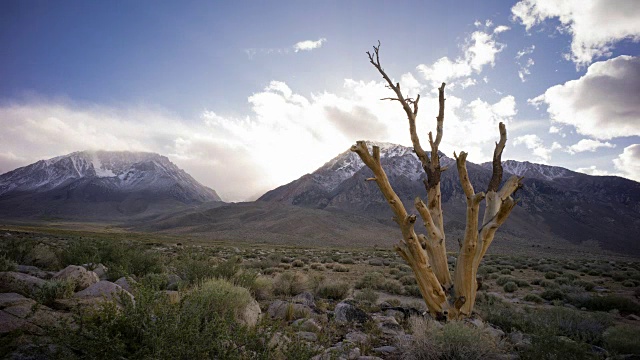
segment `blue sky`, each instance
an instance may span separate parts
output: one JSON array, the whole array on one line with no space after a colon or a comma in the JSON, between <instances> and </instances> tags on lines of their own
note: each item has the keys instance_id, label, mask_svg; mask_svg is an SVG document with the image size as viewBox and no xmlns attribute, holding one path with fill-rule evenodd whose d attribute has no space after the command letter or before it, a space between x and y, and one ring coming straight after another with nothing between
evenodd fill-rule
<instances>
[{"instance_id":1,"label":"blue sky","mask_svg":"<svg viewBox=\"0 0 640 360\"><path fill-rule=\"evenodd\" d=\"M361 139L410 144L405 118L397 104L377 100L390 95L364 53L381 40L381 60L386 71L412 95L422 94L419 128L423 137L435 127L435 85L446 80L448 101L442 150L451 157L453 151L468 150L470 161L480 162L489 160L499 121L506 121L510 139L504 158L546 163L598 175L615 174L640 181L640 4L636 1L573 1L527 0L519 1L398 2L352 1L301 2L141 1L86 2L8 1L0 2L0 127L0 173L46 158L84 149L135 150L161 152L204 184L215 188L226 200L245 200L308 173Z\"/></svg>"}]
</instances>

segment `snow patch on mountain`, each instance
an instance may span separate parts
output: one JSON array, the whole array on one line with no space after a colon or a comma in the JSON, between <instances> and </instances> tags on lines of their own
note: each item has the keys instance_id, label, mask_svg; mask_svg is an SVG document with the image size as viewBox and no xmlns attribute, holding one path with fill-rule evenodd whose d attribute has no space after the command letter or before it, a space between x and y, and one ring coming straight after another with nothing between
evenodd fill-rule
<instances>
[{"instance_id":1,"label":"snow patch on mountain","mask_svg":"<svg viewBox=\"0 0 640 360\"><path fill-rule=\"evenodd\" d=\"M570 178L576 175L575 173L567 169L561 167L551 166L523 161L507 160L502 162L503 170L511 174L528 178L532 178L551 181L552 180L562 178ZM487 162L480 165L485 168L492 169L492 163Z\"/></svg>"}]
</instances>

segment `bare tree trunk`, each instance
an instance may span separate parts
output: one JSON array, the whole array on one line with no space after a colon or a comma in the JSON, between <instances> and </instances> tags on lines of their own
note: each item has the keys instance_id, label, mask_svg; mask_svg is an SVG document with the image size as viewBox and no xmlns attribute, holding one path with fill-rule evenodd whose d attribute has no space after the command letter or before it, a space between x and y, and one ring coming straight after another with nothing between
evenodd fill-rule
<instances>
[{"instance_id":1,"label":"bare tree trunk","mask_svg":"<svg viewBox=\"0 0 640 360\"><path fill-rule=\"evenodd\" d=\"M382 99L396 101L401 104L408 118L410 135L414 150L426 174L427 204L417 197L414 202L417 211L423 221L427 235L417 235L414 228L417 215L409 215L401 201L392 188L380 162L380 148L374 145L371 155L365 141L359 141L351 148L373 172L374 177L366 180L376 182L395 215L394 219L398 224L402 233L402 239L394 248L413 270L420 290L430 313L437 319L462 318L471 315L475 301L477 288L476 276L478 267L494 237L496 231L506 219L516 203L510 196L521 186L521 178L513 176L498 190L502 177L501 155L506 142L506 127L500 122L500 140L496 145L493 161L493 174L487 192L476 194L469 180L466 165L466 153L462 152L455 159L462 187L467 198L467 213L465 236L457 261L454 275L455 287L448 268L441 198L440 181L442 171L446 170L440 166L438 149L443 135L444 109L445 102L444 93L445 83L439 89L439 107L435 141L430 131L428 134L430 149L429 155L421 146L416 127L416 118L418 113L419 95L414 99L403 96L399 83L393 83L381 66L379 58L379 43L373 53L367 52L370 62L380 73L396 97ZM480 202L487 197L482 225L478 225Z\"/></svg>"}]
</instances>

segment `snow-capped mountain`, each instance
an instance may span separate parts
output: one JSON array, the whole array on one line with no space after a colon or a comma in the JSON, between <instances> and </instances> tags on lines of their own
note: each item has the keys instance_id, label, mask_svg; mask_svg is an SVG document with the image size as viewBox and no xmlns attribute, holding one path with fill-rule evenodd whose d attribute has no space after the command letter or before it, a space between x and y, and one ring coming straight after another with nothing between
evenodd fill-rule
<instances>
[{"instance_id":1,"label":"snow-capped mountain","mask_svg":"<svg viewBox=\"0 0 640 360\"><path fill-rule=\"evenodd\" d=\"M618 177L597 177L571 171L563 168L527 162L508 160L503 162L505 182L510 175L524 176L524 187L515 194L519 200L518 207L504 228L508 232L526 238L563 238L575 243L594 239L605 248L634 252L640 254L640 243L636 240L640 230L640 183ZM345 151L314 172L264 194L258 201L273 202L296 205L303 207L345 212L375 217L384 222L390 222L391 211L375 184L363 180L372 175L355 153ZM426 197L426 192L422 181L426 177L412 148L390 144L379 144L381 148L381 162L394 189L410 212L413 207L413 199L417 196ZM446 210L445 227L454 232L464 230L465 198L455 168L454 160L441 154L441 165L450 169L442 173L441 184L443 206ZM491 177L491 163L478 165L468 162L467 166L470 179L477 192L484 191Z\"/></svg>"},{"instance_id":2,"label":"snow-capped mountain","mask_svg":"<svg viewBox=\"0 0 640 360\"><path fill-rule=\"evenodd\" d=\"M0 175L0 208L7 210L6 204L11 204L25 212L31 203L48 212L47 206L55 203L58 208L74 204L75 208L82 204L93 203L115 203L125 212L131 212L130 202L138 205L132 207L140 210L160 201L169 200L184 204L194 204L221 200L215 191L200 184L187 173L175 165L166 157L154 153L117 151L82 151L37 162ZM58 211L63 214L66 209Z\"/></svg>"}]
</instances>

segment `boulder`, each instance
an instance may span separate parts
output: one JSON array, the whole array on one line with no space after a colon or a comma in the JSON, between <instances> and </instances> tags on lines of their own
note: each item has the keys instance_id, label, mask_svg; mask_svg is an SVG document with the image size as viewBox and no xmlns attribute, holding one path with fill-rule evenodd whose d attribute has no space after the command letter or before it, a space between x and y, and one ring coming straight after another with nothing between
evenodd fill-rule
<instances>
[{"instance_id":1,"label":"boulder","mask_svg":"<svg viewBox=\"0 0 640 360\"><path fill-rule=\"evenodd\" d=\"M137 283L133 278L129 277L121 277L114 282L115 284L120 286L125 290L130 293L133 293L133 289L132 285L138 284Z\"/></svg>"},{"instance_id":2,"label":"boulder","mask_svg":"<svg viewBox=\"0 0 640 360\"><path fill-rule=\"evenodd\" d=\"M292 302L297 304L301 304L307 306L311 308L315 308L316 306L314 300L314 296L309 292L306 291L299 294L292 298Z\"/></svg>"},{"instance_id":3,"label":"boulder","mask_svg":"<svg viewBox=\"0 0 640 360\"><path fill-rule=\"evenodd\" d=\"M311 318L307 319L306 318L302 318L297 320L292 323L292 326L302 331L319 332L322 328L315 319Z\"/></svg>"},{"instance_id":4,"label":"boulder","mask_svg":"<svg viewBox=\"0 0 640 360\"><path fill-rule=\"evenodd\" d=\"M35 301L17 293L0 293L0 309L3 309L9 307L23 305L30 306L30 307L36 304Z\"/></svg>"},{"instance_id":5,"label":"boulder","mask_svg":"<svg viewBox=\"0 0 640 360\"><path fill-rule=\"evenodd\" d=\"M318 338L316 334L313 332L300 331L296 333L297 338L301 340L310 341L308 342L313 342L317 341Z\"/></svg>"},{"instance_id":6,"label":"boulder","mask_svg":"<svg viewBox=\"0 0 640 360\"><path fill-rule=\"evenodd\" d=\"M390 316L374 315L373 319L383 334L396 336L404 334L404 330L403 329L394 317Z\"/></svg>"},{"instance_id":7,"label":"boulder","mask_svg":"<svg viewBox=\"0 0 640 360\"><path fill-rule=\"evenodd\" d=\"M85 289L99 281L98 275L93 272L88 270L81 266L69 265L64 269L55 274L51 279L58 280L67 280L72 281L76 284L75 291L80 291Z\"/></svg>"},{"instance_id":8,"label":"boulder","mask_svg":"<svg viewBox=\"0 0 640 360\"><path fill-rule=\"evenodd\" d=\"M43 330L39 327L25 320L10 314L4 311L0 310L0 333L2 335L16 331L23 331L28 333L37 334L43 334Z\"/></svg>"},{"instance_id":9,"label":"boulder","mask_svg":"<svg viewBox=\"0 0 640 360\"><path fill-rule=\"evenodd\" d=\"M373 352L378 354L385 355L389 355L399 351L398 350L396 347L386 345L388 346L384 346L378 347L373 349Z\"/></svg>"},{"instance_id":10,"label":"boulder","mask_svg":"<svg viewBox=\"0 0 640 360\"><path fill-rule=\"evenodd\" d=\"M311 308L303 304L294 303L281 300L276 300L272 302L267 311L270 317L275 318L287 320L294 320L307 317L311 314L312 310Z\"/></svg>"},{"instance_id":11,"label":"boulder","mask_svg":"<svg viewBox=\"0 0 640 360\"><path fill-rule=\"evenodd\" d=\"M25 265L17 265L16 270L18 272L26 274L37 277L42 279L47 280L51 278L53 274L51 272L45 271L42 270L35 266Z\"/></svg>"},{"instance_id":12,"label":"boulder","mask_svg":"<svg viewBox=\"0 0 640 360\"><path fill-rule=\"evenodd\" d=\"M105 280L102 280L73 295L73 298L104 298L110 300L120 300L121 295L128 296L133 302L134 298L133 295L125 290L120 286Z\"/></svg>"},{"instance_id":13,"label":"boulder","mask_svg":"<svg viewBox=\"0 0 640 360\"><path fill-rule=\"evenodd\" d=\"M341 323L345 323L354 322L363 323L371 319L367 313L351 304L346 302L342 302L337 304L334 310L334 318L336 322Z\"/></svg>"},{"instance_id":14,"label":"boulder","mask_svg":"<svg viewBox=\"0 0 640 360\"><path fill-rule=\"evenodd\" d=\"M347 342L359 344L364 344L368 342L370 337L366 334L360 331L354 331L347 333L344 337L344 341Z\"/></svg>"},{"instance_id":15,"label":"boulder","mask_svg":"<svg viewBox=\"0 0 640 360\"><path fill-rule=\"evenodd\" d=\"M251 327L255 327L260 319L261 311L259 304L256 300L252 299L250 303L237 315L238 322L246 326Z\"/></svg>"},{"instance_id":16,"label":"boulder","mask_svg":"<svg viewBox=\"0 0 640 360\"><path fill-rule=\"evenodd\" d=\"M41 288L46 284L45 280L30 275L17 272L0 272L0 292L9 293L17 293L29 297L34 297Z\"/></svg>"}]
</instances>

